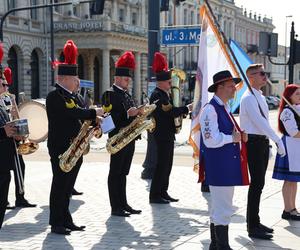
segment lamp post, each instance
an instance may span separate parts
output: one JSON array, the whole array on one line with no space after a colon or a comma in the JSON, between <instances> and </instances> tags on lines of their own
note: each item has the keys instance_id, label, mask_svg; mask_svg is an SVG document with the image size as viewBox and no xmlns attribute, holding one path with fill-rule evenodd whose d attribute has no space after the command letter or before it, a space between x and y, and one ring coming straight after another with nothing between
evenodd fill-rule
<instances>
[{"instance_id":1,"label":"lamp post","mask_svg":"<svg viewBox=\"0 0 300 250\"><path fill-rule=\"evenodd\" d=\"M287 19L293 17L292 15L288 15L287 17L286 15L285 26L285 50L284 57L284 61L286 64L287 56ZM284 65L284 87L286 87L286 66L288 65Z\"/></svg>"}]
</instances>

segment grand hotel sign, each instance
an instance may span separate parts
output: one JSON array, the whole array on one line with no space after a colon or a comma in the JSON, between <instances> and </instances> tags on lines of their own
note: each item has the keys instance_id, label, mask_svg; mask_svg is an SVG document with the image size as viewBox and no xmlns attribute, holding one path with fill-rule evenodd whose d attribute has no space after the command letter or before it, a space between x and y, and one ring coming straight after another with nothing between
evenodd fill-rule
<instances>
[{"instance_id":1,"label":"grand hotel sign","mask_svg":"<svg viewBox=\"0 0 300 250\"><path fill-rule=\"evenodd\" d=\"M87 21L69 22L54 22L53 28L54 26L54 32L58 33L59 32L85 32L98 31L102 31L103 29L103 24L101 21L97 20L85 20Z\"/></svg>"}]
</instances>

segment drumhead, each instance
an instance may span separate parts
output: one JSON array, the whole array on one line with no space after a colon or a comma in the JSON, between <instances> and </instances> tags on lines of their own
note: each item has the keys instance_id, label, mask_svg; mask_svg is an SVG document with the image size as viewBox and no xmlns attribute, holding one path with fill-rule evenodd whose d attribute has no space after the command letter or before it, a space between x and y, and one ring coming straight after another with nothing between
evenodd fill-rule
<instances>
[{"instance_id":1,"label":"drumhead","mask_svg":"<svg viewBox=\"0 0 300 250\"><path fill-rule=\"evenodd\" d=\"M26 119L28 120L28 124L29 134L28 138L30 141L38 143L43 141L47 139L48 133L48 121L47 117L46 108L43 101L33 100L22 103L18 107L19 109L20 119Z\"/></svg>"}]
</instances>

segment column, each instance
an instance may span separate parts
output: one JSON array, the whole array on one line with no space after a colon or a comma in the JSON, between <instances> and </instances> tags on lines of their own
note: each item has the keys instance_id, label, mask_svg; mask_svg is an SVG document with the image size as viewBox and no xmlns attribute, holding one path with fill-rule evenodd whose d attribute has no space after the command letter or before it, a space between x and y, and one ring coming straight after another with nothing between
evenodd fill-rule
<instances>
[{"instance_id":1,"label":"column","mask_svg":"<svg viewBox=\"0 0 300 250\"><path fill-rule=\"evenodd\" d=\"M110 88L110 51L107 49L103 49L102 52L102 84L101 88L103 91L103 92Z\"/></svg>"},{"instance_id":2,"label":"column","mask_svg":"<svg viewBox=\"0 0 300 250\"><path fill-rule=\"evenodd\" d=\"M112 17L113 21L117 21L119 20L118 17L118 7L117 0L113 0L112 7Z\"/></svg>"},{"instance_id":3,"label":"column","mask_svg":"<svg viewBox=\"0 0 300 250\"><path fill-rule=\"evenodd\" d=\"M136 100L137 104L140 104L141 96L141 55L138 51L135 55L136 67L134 73L134 82L133 86L134 92L134 99Z\"/></svg>"},{"instance_id":4,"label":"column","mask_svg":"<svg viewBox=\"0 0 300 250\"><path fill-rule=\"evenodd\" d=\"M16 12L16 16L22 17L26 19L29 18L29 14L30 12L26 10L24 11L20 11ZM24 1L16 1L16 8L20 8L28 6L28 2L30 1L26 1L22 0Z\"/></svg>"},{"instance_id":5,"label":"column","mask_svg":"<svg viewBox=\"0 0 300 250\"><path fill-rule=\"evenodd\" d=\"M84 3L82 4L81 5L81 18L84 19L88 19L89 17L90 10L89 9L89 3Z\"/></svg>"},{"instance_id":6,"label":"column","mask_svg":"<svg viewBox=\"0 0 300 250\"><path fill-rule=\"evenodd\" d=\"M68 4L70 5L64 5L63 8L63 15L66 16L73 16L73 4ZM69 2L68 0L64 0L63 2Z\"/></svg>"},{"instance_id":7,"label":"column","mask_svg":"<svg viewBox=\"0 0 300 250\"><path fill-rule=\"evenodd\" d=\"M141 19L142 21L141 26L145 28L146 28L146 17L145 19L146 15L145 10L145 6L146 2L145 4L146 1L142 1L141 6Z\"/></svg>"},{"instance_id":8,"label":"column","mask_svg":"<svg viewBox=\"0 0 300 250\"><path fill-rule=\"evenodd\" d=\"M131 19L130 6L131 5L127 4L126 9L126 13L125 22L126 24L130 24Z\"/></svg>"}]
</instances>

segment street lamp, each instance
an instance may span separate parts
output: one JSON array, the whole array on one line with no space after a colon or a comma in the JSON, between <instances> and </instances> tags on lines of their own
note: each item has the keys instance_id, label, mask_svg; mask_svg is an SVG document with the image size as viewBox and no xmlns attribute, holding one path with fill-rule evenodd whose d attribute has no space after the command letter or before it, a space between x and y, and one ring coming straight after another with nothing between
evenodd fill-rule
<instances>
[{"instance_id":1,"label":"street lamp","mask_svg":"<svg viewBox=\"0 0 300 250\"><path fill-rule=\"evenodd\" d=\"M293 17L292 15L288 15L287 17L286 15L285 26L285 47L284 60L285 58L284 62L286 63L287 57L287 19ZM286 88L286 66L288 65L284 65L284 85Z\"/></svg>"}]
</instances>

